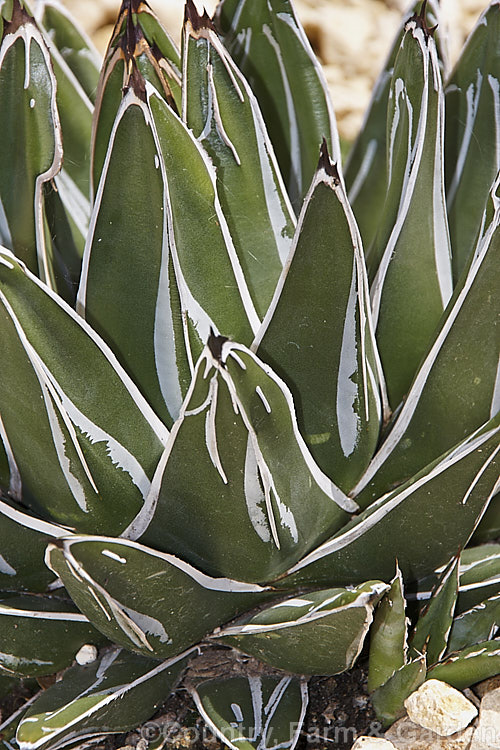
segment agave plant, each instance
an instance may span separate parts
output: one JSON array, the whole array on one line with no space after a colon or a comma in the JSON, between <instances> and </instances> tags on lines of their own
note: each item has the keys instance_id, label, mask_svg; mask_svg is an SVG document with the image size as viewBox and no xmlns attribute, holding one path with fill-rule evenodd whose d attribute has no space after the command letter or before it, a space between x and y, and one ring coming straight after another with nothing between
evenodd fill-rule
<instances>
[{"instance_id":1,"label":"agave plant","mask_svg":"<svg viewBox=\"0 0 500 750\"><path fill-rule=\"evenodd\" d=\"M343 171L338 135L323 75L289 0L222 0L212 20L187 1L181 54L144 0L124 0L102 67L84 35L55 0L2 0L0 63L0 436L0 690L7 692L20 680L57 674L55 682L0 725L4 745L25 750L57 748L137 726L149 718L182 677L206 723L230 748L295 748L307 705L307 675L340 673L356 662L375 616L370 649L370 687L379 717L392 722L408 692L429 675L463 687L500 670L498 587L500 573L498 479L499 428L498 293L500 228L499 1L487 7L450 74L434 3L412 8L404 18L360 134ZM415 600L429 599L407 644L407 608L401 580Z\"/></svg>"}]
</instances>

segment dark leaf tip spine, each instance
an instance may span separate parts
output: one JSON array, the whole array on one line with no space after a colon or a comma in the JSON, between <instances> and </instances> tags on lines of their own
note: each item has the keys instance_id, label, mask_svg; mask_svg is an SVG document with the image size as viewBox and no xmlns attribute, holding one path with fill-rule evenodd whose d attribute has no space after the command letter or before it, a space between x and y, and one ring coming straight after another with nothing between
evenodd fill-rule
<instances>
[{"instance_id":1,"label":"dark leaf tip spine","mask_svg":"<svg viewBox=\"0 0 500 750\"><path fill-rule=\"evenodd\" d=\"M326 139L323 137L322 143L320 149L320 156L318 164L318 170L324 170L327 174L329 176L333 178L335 185L340 184L340 178L337 166L330 158Z\"/></svg>"},{"instance_id":2,"label":"dark leaf tip spine","mask_svg":"<svg viewBox=\"0 0 500 750\"><path fill-rule=\"evenodd\" d=\"M410 19L410 21L415 22L418 28L421 28L425 35L426 39L433 37L438 27L437 25L430 27L428 26L426 18L427 4L428 0L423 0L420 11L420 13L415 13Z\"/></svg>"},{"instance_id":3,"label":"dark leaf tip spine","mask_svg":"<svg viewBox=\"0 0 500 750\"><path fill-rule=\"evenodd\" d=\"M186 0L184 18L184 23L189 23L195 33L199 32L205 29L215 31L215 27L205 9L203 15L200 15L193 0Z\"/></svg>"},{"instance_id":4,"label":"dark leaf tip spine","mask_svg":"<svg viewBox=\"0 0 500 750\"><path fill-rule=\"evenodd\" d=\"M209 337L207 343L207 345L213 357L220 363L222 363L222 350L224 343L230 340L226 337L221 335L216 335L213 329L211 328Z\"/></svg>"}]
</instances>

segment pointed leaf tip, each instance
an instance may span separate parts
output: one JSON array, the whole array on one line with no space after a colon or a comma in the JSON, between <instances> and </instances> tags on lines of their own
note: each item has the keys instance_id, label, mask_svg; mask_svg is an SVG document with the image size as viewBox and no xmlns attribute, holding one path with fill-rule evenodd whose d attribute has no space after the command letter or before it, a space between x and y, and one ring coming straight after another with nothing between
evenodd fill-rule
<instances>
[{"instance_id":1,"label":"pointed leaf tip","mask_svg":"<svg viewBox=\"0 0 500 750\"><path fill-rule=\"evenodd\" d=\"M189 22L194 32L198 32L204 29L207 29L215 31L215 27L212 22L205 9L203 15L200 15L193 0L186 0L184 18L184 23Z\"/></svg>"},{"instance_id":2,"label":"pointed leaf tip","mask_svg":"<svg viewBox=\"0 0 500 750\"><path fill-rule=\"evenodd\" d=\"M221 335L217 335L211 327L209 337L207 341L207 345L212 355L218 362L222 362L222 350L224 343L230 340L226 337Z\"/></svg>"},{"instance_id":3,"label":"pointed leaf tip","mask_svg":"<svg viewBox=\"0 0 500 750\"><path fill-rule=\"evenodd\" d=\"M328 146L325 137L323 137L322 142L320 149L320 156L318 164L318 170L324 169L327 174L332 177L336 185L340 184L340 178L338 170L336 163L331 160L328 150Z\"/></svg>"},{"instance_id":4,"label":"pointed leaf tip","mask_svg":"<svg viewBox=\"0 0 500 750\"><path fill-rule=\"evenodd\" d=\"M410 18L409 22L416 22L417 26L423 30L426 39L433 37L438 27L438 24L432 27L428 27L426 15L427 9L427 4L428 0L423 0L420 11L420 13L416 13Z\"/></svg>"}]
</instances>

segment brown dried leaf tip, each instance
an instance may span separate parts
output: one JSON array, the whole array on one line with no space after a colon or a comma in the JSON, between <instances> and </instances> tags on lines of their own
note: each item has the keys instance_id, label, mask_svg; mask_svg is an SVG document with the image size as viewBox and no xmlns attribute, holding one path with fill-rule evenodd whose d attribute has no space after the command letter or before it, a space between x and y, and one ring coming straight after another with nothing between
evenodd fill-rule
<instances>
[{"instance_id":1,"label":"brown dried leaf tip","mask_svg":"<svg viewBox=\"0 0 500 750\"><path fill-rule=\"evenodd\" d=\"M202 16L199 14L196 6L193 0L186 0L184 16L184 24L189 23L191 25L193 32L197 33L205 29L215 31L215 27L205 8Z\"/></svg>"},{"instance_id":2,"label":"brown dried leaf tip","mask_svg":"<svg viewBox=\"0 0 500 750\"><path fill-rule=\"evenodd\" d=\"M209 337L207 343L209 349L212 355L218 362L222 364L221 358L222 354L222 350L224 343L230 340L226 337L221 335L216 335L213 329L211 328Z\"/></svg>"},{"instance_id":3,"label":"brown dried leaf tip","mask_svg":"<svg viewBox=\"0 0 500 750\"><path fill-rule=\"evenodd\" d=\"M323 137L322 143L320 149L320 156L318 164L318 170L323 169L333 180L336 186L340 184L340 178L337 166L330 158L326 139Z\"/></svg>"},{"instance_id":4,"label":"brown dried leaf tip","mask_svg":"<svg viewBox=\"0 0 500 750\"><path fill-rule=\"evenodd\" d=\"M426 18L427 4L428 0L423 0L419 14L414 14L410 20L415 22L419 28L423 30L426 39L433 37L438 26L437 23L435 26L431 27L428 26Z\"/></svg>"}]
</instances>

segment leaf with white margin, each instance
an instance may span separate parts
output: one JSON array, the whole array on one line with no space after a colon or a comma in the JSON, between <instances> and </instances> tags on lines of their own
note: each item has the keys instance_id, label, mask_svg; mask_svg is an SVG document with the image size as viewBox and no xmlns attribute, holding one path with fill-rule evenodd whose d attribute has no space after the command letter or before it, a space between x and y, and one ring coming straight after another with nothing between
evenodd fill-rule
<instances>
[{"instance_id":1,"label":"leaf with white margin","mask_svg":"<svg viewBox=\"0 0 500 750\"><path fill-rule=\"evenodd\" d=\"M104 650L99 659L86 666L75 665L65 672L62 679L46 690L32 704L22 718L16 734L16 739L21 750L37 750L48 747L59 748L103 733L107 734L121 732L135 728L149 718L161 702L166 699L177 681L186 664L190 652L182 654L162 663L115 648Z\"/></svg>"},{"instance_id":2,"label":"leaf with white margin","mask_svg":"<svg viewBox=\"0 0 500 750\"><path fill-rule=\"evenodd\" d=\"M46 517L63 524L93 531L101 530L119 534L139 511L150 488L150 481L169 433L120 366L107 346L80 316L35 277L9 251L0 251L0 347L3 357L0 385L0 411L4 427L23 486L23 501Z\"/></svg>"},{"instance_id":3,"label":"leaf with white margin","mask_svg":"<svg viewBox=\"0 0 500 750\"><path fill-rule=\"evenodd\" d=\"M133 74L118 110L111 134L92 213L77 300L77 310L109 345L160 418L170 427L177 416L191 379L190 358L183 323L183 316L171 249L168 182L156 128L144 96L143 79Z\"/></svg>"},{"instance_id":4,"label":"leaf with white margin","mask_svg":"<svg viewBox=\"0 0 500 750\"><path fill-rule=\"evenodd\" d=\"M429 671L428 678L441 680L458 689L462 690L476 683L487 679L500 673L500 638L480 642L446 658Z\"/></svg>"},{"instance_id":5,"label":"leaf with white margin","mask_svg":"<svg viewBox=\"0 0 500 750\"><path fill-rule=\"evenodd\" d=\"M388 190L379 230L369 256L369 269L374 278L371 290L373 314L377 330L377 340L386 379L390 404L394 409L406 394L423 355L452 293L451 257L444 191L444 97L435 43L423 17L414 15L406 25L404 38L394 67L388 114Z\"/></svg>"},{"instance_id":6,"label":"leaf with white margin","mask_svg":"<svg viewBox=\"0 0 500 750\"><path fill-rule=\"evenodd\" d=\"M318 152L323 138L327 140L329 150L337 164L341 163L339 142L334 113L323 72L290 0L225 0L218 5L215 21L224 35L224 43L238 66L248 81L259 102L292 203L298 212L315 172Z\"/></svg>"},{"instance_id":7,"label":"leaf with white margin","mask_svg":"<svg viewBox=\"0 0 500 750\"><path fill-rule=\"evenodd\" d=\"M348 155L344 171L349 201L355 214L366 252L368 252L377 230L384 204L387 185L387 114L390 86L396 58L404 33L404 27L411 16L421 8L421 0L416 0L410 9L405 12L403 20L397 31L386 61L373 89L370 103L367 108L362 127ZM439 59L446 71L447 65L446 41L441 33L443 26L439 0L430 0L427 5L427 17L430 26L438 28L435 37Z\"/></svg>"},{"instance_id":8,"label":"leaf with white margin","mask_svg":"<svg viewBox=\"0 0 500 750\"><path fill-rule=\"evenodd\" d=\"M3 750L17 750L17 743L15 737L18 726L23 716L29 708L32 703L40 696L41 691L39 691L26 701L15 711L6 718L0 725L0 748ZM21 682L22 678L16 678L4 677L2 673L0 676L0 699L5 697L4 687L9 686L9 693L20 689L24 681Z\"/></svg>"},{"instance_id":9,"label":"leaf with white margin","mask_svg":"<svg viewBox=\"0 0 500 750\"><path fill-rule=\"evenodd\" d=\"M491 639L498 634L500 626L500 594L496 594L474 606L473 608L463 612L454 618L447 645L447 652L449 653L463 649L482 641Z\"/></svg>"},{"instance_id":10,"label":"leaf with white margin","mask_svg":"<svg viewBox=\"0 0 500 750\"><path fill-rule=\"evenodd\" d=\"M308 702L307 684L305 680L288 675L281 677L263 674L250 674L246 676L240 676L208 680L201 682L189 690L202 717L216 737L232 750L293 750L299 738Z\"/></svg>"},{"instance_id":11,"label":"leaf with white margin","mask_svg":"<svg viewBox=\"0 0 500 750\"><path fill-rule=\"evenodd\" d=\"M500 201L496 194L500 185L500 173L490 195L489 223L485 227L474 258L456 289L415 378L404 404L385 440L352 493L363 508L395 484L406 480L496 414L499 408L500 386L500 365L498 347L497 317L500 313L500 295L496 294L500 283Z\"/></svg>"},{"instance_id":12,"label":"leaf with white margin","mask_svg":"<svg viewBox=\"0 0 500 750\"><path fill-rule=\"evenodd\" d=\"M270 581L283 572L349 520L348 512L354 512L358 507L319 470L298 430L291 393L281 379L249 350L222 337L212 337L197 364L193 381L154 478L148 501L123 536L140 540L146 545L176 554L210 575L222 575L246 581Z\"/></svg>"},{"instance_id":13,"label":"leaf with white margin","mask_svg":"<svg viewBox=\"0 0 500 750\"><path fill-rule=\"evenodd\" d=\"M328 589L305 594L278 603L264 609L252 617L248 617L234 625L223 628L212 635L214 639L233 646L269 664L275 668L298 674L336 674L351 668L360 654L365 638L373 619L374 608L388 588L387 584L377 581L370 581L355 587Z\"/></svg>"},{"instance_id":14,"label":"leaf with white margin","mask_svg":"<svg viewBox=\"0 0 500 750\"><path fill-rule=\"evenodd\" d=\"M425 652L427 664L431 666L439 661L445 653L452 625L457 599L459 583L459 557L457 554L449 563L441 575L431 597L420 614L410 640L410 654L413 659Z\"/></svg>"},{"instance_id":15,"label":"leaf with white margin","mask_svg":"<svg viewBox=\"0 0 500 750\"><path fill-rule=\"evenodd\" d=\"M11 501L0 500L0 591L17 591L44 592L54 579L53 573L47 569L44 563L44 555L48 538L68 535L68 530L30 515L22 508Z\"/></svg>"},{"instance_id":16,"label":"leaf with white margin","mask_svg":"<svg viewBox=\"0 0 500 750\"><path fill-rule=\"evenodd\" d=\"M476 547L467 547L460 556L459 575L459 591L456 612L458 614L471 609L486 599L497 594L500 583L500 544L487 544ZM434 573L418 581L418 591L408 597L414 600L425 601L430 598L432 589L437 583L439 576L443 571L444 567L436 569Z\"/></svg>"},{"instance_id":17,"label":"leaf with white margin","mask_svg":"<svg viewBox=\"0 0 500 750\"><path fill-rule=\"evenodd\" d=\"M274 298L252 347L289 384L296 404L299 427L316 462L345 492L349 491L364 472L376 449L382 418L381 393L384 388L373 332L367 278L360 235L336 167L330 160L325 142L323 142L317 171L303 205L292 249L278 284Z\"/></svg>"},{"instance_id":18,"label":"leaf with white margin","mask_svg":"<svg viewBox=\"0 0 500 750\"><path fill-rule=\"evenodd\" d=\"M228 579L209 577L173 555L157 552L135 542L95 536L74 536L53 541L47 548L46 563L62 580L68 592L81 611L86 613L97 628L111 640L143 655L159 658L169 658L196 643L215 627L232 618L243 610L253 607L269 597L269 590L257 585Z\"/></svg>"},{"instance_id":19,"label":"leaf with white margin","mask_svg":"<svg viewBox=\"0 0 500 750\"><path fill-rule=\"evenodd\" d=\"M367 688L370 693L386 682L399 669L406 663L407 647L407 632L406 603L401 572L396 563L396 574L391 583L390 588L385 594L375 612L373 624L370 631L369 667Z\"/></svg>"},{"instance_id":20,"label":"leaf with white margin","mask_svg":"<svg viewBox=\"0 0 500 750\"><path fill-rule=\"evenodd\" d=\"M85 644L98 644L103 642L103 637L91 624L86 616L77 611L72 602L64 600L26 594L15 596L4 595L0 597L0 673L27 677L40 676L52 674L70 665L79 649Z\"/></svg>"},{"instance_id":21,"label":"leaf with white margin","mask_svg":"<svg viewBox=\"0 0 500 750\"><path fill-rule=\"evenodd\" d=\"M289 577L282 580L284 586L314 583L319 585L356 583L374 575L383 581L391 578L396 558L405 581L412 582L427 575L437 567L448 562L459 547L464 547L489 503L498 483L500 419L500 414L396 490L379 498L342 530L307 556L289 571Z\"/></svg>"},{"instance_id":22,"label":"leaf with white margin","mask_svg":"<svg viewBox=\"0 0 500 750\"><path fill-rule=\"evenodd\" d=\"M446 103L445 158L446 168L447 202L451 241L454 278L458 280L473 250L477 234L480 229L483 210L487 199L491 184L500 169L500 52L498 41L500 34L500 5L497 0L492 0L479 18L464 47L446 86L445 92Z\"/></svg>"},{"instance_id":23,"label":"leaf with white margin","mask_svg":"<svg viewBox=\"0 0 500 750\"><path fill-rule=\"evenodd\" d=\"M106 156L113 123L131 72L134 67L151 83L175 111L179 112L181 107L181 66L179 53L174 43L149 5L141 0L125 0L122 4L103 62L97 90L91 149L93 195L95 195Z\"/></svg>"},{"instance_id":24,"label":"leaf with white margin","mask_svg":"<svg viewBox=\"0 0 500 750\"><path fill-rule=\"evenodd\" d=\"M259 318L263 318L270 304L280 273L289 253L295 228L295 219L258 103L250 87L224 47L211 22L206 16L199 16L193 2L187 3L183 37L183 119L210 156L217 173L217 190L233 241Z\"/></svg>"},{"instance_id":25,"label":"leaf with white margin","mask_svg":"<svg viewBox=\"0 0 500 750\"><path fill-rule=\"evenodd\" d=\"M375 690L371 696L371 702L378 718L382 723L383 729L389 726L397 719L405 714L404 701L424 682L426 675L426 660L424 655L404 665L391 676L389 680Z\"/></svg>"},{"instance_id":26,"label":"leaf with white margin","mask_svg":"<svg viewBox=\"0 0 500 750\"><path fill-rule=\"evenodd\" d=\"M64 5L56 0L37 0L34 10L37 21L44 28L52 42L90 100L94 102L101 62L99 54L93 43Z\"/></svg>"},{"instance_id":27,"label":"leaf with white margin","mask_svg":"<svg viewBox=\"0 0 500 750\"><path fill-rule=\"evenodd\" d=\"M19 0L14 0L12 20L4 25L2 42L0 48L0 96L2 103L0 114L0 164L0 196L13 250L29 268L48 284L55 284L45 240L44 225L43 186L59 172L62 162L62 149L61 128L56 101L57 84L46 43L34 20L21 5Z\"/></svg>"}]
</instances>

